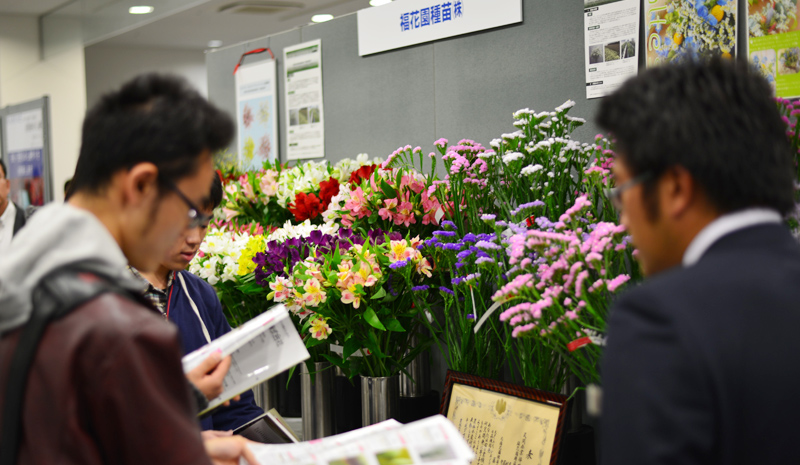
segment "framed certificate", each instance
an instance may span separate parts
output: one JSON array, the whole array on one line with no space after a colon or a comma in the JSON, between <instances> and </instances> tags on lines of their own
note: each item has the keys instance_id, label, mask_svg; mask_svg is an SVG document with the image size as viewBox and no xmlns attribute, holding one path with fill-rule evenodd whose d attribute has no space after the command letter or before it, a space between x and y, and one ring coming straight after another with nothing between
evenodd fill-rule
<instances>
[{"instance_id":1,"label":"framed certificate","mask_svg":"<svg viewBox=\"0 0 800 465\"><path fill-rule=\"evenodd\" d=\"M476 455L473 465L556 465L567 405L567 396L552 393L452 371L447 371L441 413L451 420L473 449Z\"/></svg>"}]
</instances>

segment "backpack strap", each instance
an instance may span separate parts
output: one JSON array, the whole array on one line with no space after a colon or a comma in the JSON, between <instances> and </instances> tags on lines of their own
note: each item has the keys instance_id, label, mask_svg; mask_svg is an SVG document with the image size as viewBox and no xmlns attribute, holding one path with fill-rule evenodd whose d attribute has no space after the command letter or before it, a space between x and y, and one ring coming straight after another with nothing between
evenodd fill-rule
<instances>
[{"instance_id":1,"label":"backpack strap","mask_svg":"<svg viewBox=\"0 0 800 465\"><path fill-rule=\"evenodd\" d=\"M0 465L16 465L19 445L22 432L22 415L28 378L43 334L50 323L66 315L81 305L103 294L111 292L139 301L131 292L113 284L109 278L76 269L64 268L55 271L43 278L32 294L33 310L30 319L22 329L17 346L13 354L6 383L4 405L2 420L2 437L0 437Z\"/></svg>"}]
</instances>

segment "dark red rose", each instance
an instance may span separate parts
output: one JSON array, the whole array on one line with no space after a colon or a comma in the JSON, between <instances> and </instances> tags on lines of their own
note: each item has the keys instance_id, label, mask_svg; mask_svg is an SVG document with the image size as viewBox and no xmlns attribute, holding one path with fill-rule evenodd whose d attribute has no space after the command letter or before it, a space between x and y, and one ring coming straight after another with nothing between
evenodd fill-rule
<instances>
[{"instance_id":1,"label":"dark red rose","mask_svg":"<svg viewBox=\"0 0 800 465\"><path fill-rule=\"evenodd\" d=\"M374 164L372 165L366 165L362 166L357 170L351 173L349 181L351 183L355 186L361 184L362 180L371 178L372 175L376 169L377 169L378 165ZM356 187L352 187L353 189Z\"/></svg>"},{"instance_id":2,"label":"dark red rose","mask_svg":"<svg viewBox=\"0 0 800 465\"><path fill-rule=\"evenodd\" d=\"M288 210L294 215L297 222L299 223L308 219L314 219L324 211L321 203L317 196L313 194L297 193L294 202L288 206Z\"/></svg>"},{"instance_id":3,"label":"dark red rose","mask_svg":"<svg viewBox=\"0 0 800 465\"><path fill-rule=\"evenodd\" d=\"M340 185L337 179L331 177L328 181L322 181L320 184L320 190L319 197L321 201L322 205L323 211L327 208L330 203L332 197L338 194Z\"/></svg>"}]
</instances>

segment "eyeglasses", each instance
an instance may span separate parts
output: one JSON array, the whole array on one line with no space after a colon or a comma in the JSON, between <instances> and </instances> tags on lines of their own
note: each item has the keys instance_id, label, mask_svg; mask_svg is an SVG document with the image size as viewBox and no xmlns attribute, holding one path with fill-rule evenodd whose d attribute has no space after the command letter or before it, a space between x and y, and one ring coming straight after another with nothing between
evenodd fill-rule
<instances>
[{"instance_id":1,"label":"eyeglasses","mask_svg":"<svg viewBox=\"0 0 800 465\"><path fill-rule=\"evenodd\" d=\"M633 178L618 186L613 188L605 189L605 194L616 210L622 210L622 193L629 189L649 180L652 178L652 173L647 172Z\"/></svg>"},{"instance_id":2,"label":"eyeglasses","mask_svg":"<svg viewBox=\"0 0 800 465\"><path fill-rule=\"evenodd\" d=\"M193 229L199 227L208 223L212 217L212 215L202 213L199 208L182 193L172 181L168 181L167 186L178 195L189 208L188 214L189 220L188 229Z\"/></svg>"}]
</instances>

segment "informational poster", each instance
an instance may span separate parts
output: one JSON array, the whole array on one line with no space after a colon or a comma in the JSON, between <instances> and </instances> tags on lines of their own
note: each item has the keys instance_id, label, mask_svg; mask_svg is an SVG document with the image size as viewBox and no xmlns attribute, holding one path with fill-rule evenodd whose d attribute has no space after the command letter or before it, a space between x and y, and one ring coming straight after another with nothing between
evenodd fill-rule
<instances>
[{"instance_id":1,"label":"informational poster","mask_svg":"<svg viewBox=\"0 0 800 465\"><path fill-rule=\"evenodd\" d=\"M279 146L277 126L276 65L275 60L267 60L240 67L236 73L238 148L239 161L243 171L257 170L261 168L264 161L273 161L277 159Z\"/></svg>"},{"instance_id":2,"label":"informational poster","mask_svg":"<svg viewBox=\"0 0 800 465\"><path fill-rule=\"evenodd\" d=\"M362 56L431 41L522 22L522 0L500 0L482 1L460 0L405 0L386 4L376 8L366 8L357 12L359 55Z\"/></svg>"},{"instance_id":3,"label":"informational poster","mask_svg":"<svg viewBox=\"0 0 800 465\"><path fill-rule=\"evenodd\" d=\"M602 97L613 92L627 79L636 75L638 71L638 61L637 44L639 36L639 20L640 4L639 0L584 0L584 18L586 86L587 99Z\"/></svg>"},{"instance_id":4,"label":"informational poster","mask_svg":"<svg viewBox=\"0 0 800 465\"><path fill-rule=\"evenodd\" d=\"M734 58L736 53L737 33L736 21L737 13L737 0L644 0L645 8L644 22L646 33L646 66L650 67L675 61L720 56L727 58Z\"/></svg>"},{"instance_id":5,"label":"informational poster","mask_svg":"<svg viewBox=\"0 0 800 465\"><path fill-rule=\"evenodd\" d=\"M20 207L24 209L31 205L42 206L45 202L45 173L43 112L41 108L9 115L5 120L5 126L8 178L10 182L10 199Z\"/></svg>"},{"instance_id":6,"label":"informational poster","mask_svg":"<svg viewBox=\"0 0 800 465\"><path fill-rule=\"evenodd\" d=\"M757 0L748 4L748 58L761 72L773 88L776 96L786 98L800 97L800 26L797 21L800 14L800 0Z\"/></svg>"},{"instance_id":7,"label":"informational poster","mask_svg":"<svg viewBox=\"0 0 800 465\"><path fill-rule=\"evenodd\" d=\"M285 97L288 127L287 132L287 160L315 158L325 157L323 102L321 39L284 48L285 90Z\"/></svg>"},{"instance_id":8,"label":"informational poster","mask_svg":"<svg viewBox=\"0 0 800 465\"><path fill-rule=\"evenodd\" d=\"M494 464L517 465L550 465L561 406L551 405L462 384L454 384L450 398L447 415L475 452L476 458L471 465L490 465Z\"/></svg>"}]
</instances>

